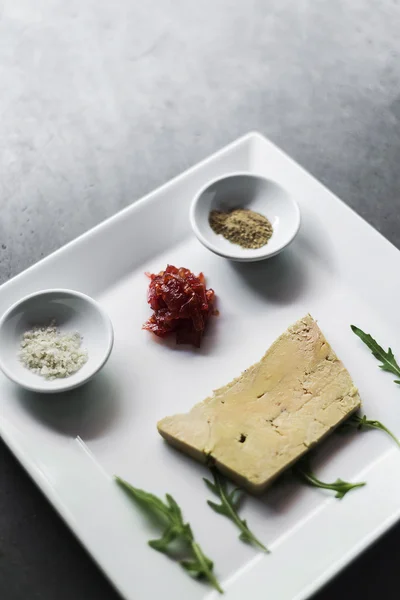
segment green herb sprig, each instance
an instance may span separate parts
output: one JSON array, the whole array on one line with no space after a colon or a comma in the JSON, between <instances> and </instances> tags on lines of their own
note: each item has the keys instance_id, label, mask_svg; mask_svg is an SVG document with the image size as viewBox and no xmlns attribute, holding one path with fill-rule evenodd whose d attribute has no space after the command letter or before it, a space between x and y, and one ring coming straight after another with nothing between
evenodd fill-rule
<instances>
[{"instance_id":1,"label":"green herb sprig","mask_svg":"<svg viewBox=\"0 0 400 600\"><path fill-rule=\"evenodd\" d=\"M269 552L265 545L252 533L247 524L246 520L240 518L238 512L242 498L243 493L240 488L233 488L230 492L225 478L214 468L210 468L213 477L214 483L203 477L205 483L210 490L222 501L220 505L208 499L207 504L217 513L225 516L231 520L238 528L241 532L239 538L244 542L252 544L256 546L265 552Z\"/></svg>"},{"instance_id":2,"label":"green herb sprig","mask_svg":"<svg viewBox=\"0 0 400 600\"><path fill-rule=\"evenodd\" d=\"M188 557L183 559L178 559L179 564L192 576L196 578L206 578L209 582L218 592L223 593L223 591L213 572L213 563L203 552L200 546L195 540L189 523L184 522L181 509L171 495L166 494L166 502L164 502L155 495L133 487L129 483L118 477L115 478L117 482L131 497L145 508L150 513L158 519L165 527L162 537L148 542L152 548L167 555L171 558L175 558L173 550L170 545L174 542L181 543L185 549Z\"/></svg>"},{"instance_id":3,"label":"green herb sprig","mask_svg":"<svg viewBox=\"0 0 400 600\"><path fill-rule=\"evenodd\" d=\"M359 328L353 325L350 326L352 330L367 346L371 351L374 357L383 363L379 365L382 370L389 372L400 378L400 367L397 362L391 348L389 348L387 352L381 347L371 335L366 333ZM400 379L393 380L396 384L400 384Z\"/></svg>"},{"instance_id":4,"label":"green herb sprig","mask_svg":"<svg viewBox=\"0 0 400 600\"><path fill-rule=\"evenodd\" d=\"M366 415L361 415L353 414L346 421L343 425L341 429L354 428L358 430L371 429L375 429L380 430L388 434L400 448L400 440L385 426L381 422L376 420L372 420L368 419Z\"/></svg>"},{"instance_id":5,"label":"green herb sprig","mask_svg":"<svg viewBox=\"0 0 400 600\"><path fill-rule=\"evenodd\" d=\"M310 465L309 457L305 457L296 464L293 469L294 473L302 480L308 484L314 487L336 491L335 498L341 499L351 490L366 485L366 482L358 483L351 483L338 479L332 483L325 483L320 480L313 474Z\"/></svg>"}]
</instances>

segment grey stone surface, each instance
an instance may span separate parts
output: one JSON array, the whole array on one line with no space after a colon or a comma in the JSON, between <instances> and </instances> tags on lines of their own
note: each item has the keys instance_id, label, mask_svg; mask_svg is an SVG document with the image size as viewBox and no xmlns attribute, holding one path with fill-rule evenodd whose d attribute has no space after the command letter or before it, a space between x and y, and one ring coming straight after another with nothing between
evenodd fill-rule
<instances>
[{"instance_id":1,"label":"grey stone surface","mask_svg":"<svg viewBox=\"0 0 400 600\"><path fill-rule=\"evenodd\" d=\"M400 6L398 0L336 0L112 0L0 0L0 284L126 205L248 130L258 129L293 156L400 248L400 40ZM0 441L0 599L5 600L116 599L116 594ZM318 595L318 600L356 597L398 599L400 554L398 526Z\"/></svg>"}]
</instances>

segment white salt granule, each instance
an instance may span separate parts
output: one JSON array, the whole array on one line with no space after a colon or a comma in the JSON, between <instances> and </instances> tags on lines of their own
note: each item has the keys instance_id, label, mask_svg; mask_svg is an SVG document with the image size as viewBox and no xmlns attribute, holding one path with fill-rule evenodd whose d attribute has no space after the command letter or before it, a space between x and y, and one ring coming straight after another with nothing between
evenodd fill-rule
<instances>
[{"instance_id":1,"label":"white salt granule","mask_svg":"<svg viewBox=\"0 0 400 600\"><path fill-rule=\"evenodd\" d=\"M19 358L26 368L50 380L68 377L80 369L88 361L88 355L86 350L81 349L81 344L82 340L81 335L77 332L62 334L56 327L55 322L51 322L48 327L35 327L23 334Z\"/></svg>"}]
</instances>

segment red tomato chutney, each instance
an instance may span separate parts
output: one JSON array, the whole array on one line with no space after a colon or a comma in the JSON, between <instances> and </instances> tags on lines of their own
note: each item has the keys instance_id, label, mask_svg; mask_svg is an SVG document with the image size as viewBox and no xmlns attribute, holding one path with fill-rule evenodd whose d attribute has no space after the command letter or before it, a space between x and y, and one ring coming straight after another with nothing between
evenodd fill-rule
<instances>
[{"instance_id":1,"label":"red tomato chutney","mask_svg":"<svg viewBox=\"0 0 400 600\"><path fill-rule=\"evenodd\" d=\"M176 332L176 343L181 344L191 344L196 347L200 347L202 337L208 320L211 314L218 314L214 309L215 294L213 290L206 288L204 274L200 273L197 277L188 269L168 265L166 269L157 274L146 273L150 280L147 299L150 306L154 312L144 325L143 329L150 331L158 336L163 337L171 333Z\"/></svg>"}]
</instances>

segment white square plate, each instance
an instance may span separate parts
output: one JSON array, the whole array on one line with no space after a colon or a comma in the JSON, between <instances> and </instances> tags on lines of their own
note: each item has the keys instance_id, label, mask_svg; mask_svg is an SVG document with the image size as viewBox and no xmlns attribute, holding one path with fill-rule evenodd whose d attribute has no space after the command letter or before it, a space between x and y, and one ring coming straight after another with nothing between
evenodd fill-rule
<instances>
[{"instance_id":1,"label":"white square plate","mask_svg":"<svg viewBox=\"0 0 400 600\"><path fill-rule=\"evenodd\" d=\"M166 415L186 410L260 358L275 338L293 322L310 311L358 385L367 417L381 420L400 435L399 391L388 374L381 372L367 349L349 329L352 322L373 333L385 347L395 342L394 333L400 330L399 252L388 242L306 172L261 135L254 133L245 136L0 287L0 314L25 294L44 288L72 288L95 297L109 313L115 327L115 348L105 370L84 388L59 396L42 396L25 392L0 375L0 434L123 597L129 600L217 598L217 592L187 576L180 567L146 545L156 533L143 515L116 486L111 475L118 474L136 486L163 496L168 491L176 498L205 552L215 561L216 571L229 600L253 599L296 600L306 598L400 518L400 453L388 437L379 432L331 436L320 448L315 468L323 479L367 480L366 487L350 492L341 502L321 490L304 487L287 475L260 499L247 498L242 513L257 536L271 548L271 555L264 555L240 542L233 524L210 510L205 501L211 497L202 480L206 469L168 447L157 434L156 421ZM209 252L192 236L188 218L189 204L196 191L209 180L228 172L248 170L274 179L296 197L302 213L302 228L294 243L279 256L264 263L233 264ZM140 328L150 313L146 300L147 281L144 271L160 271L169 263L203 272L218 295L220 316L212 321L200 351L175 346L172 341L161 341Z\"/></svg>"}]
</instances>

